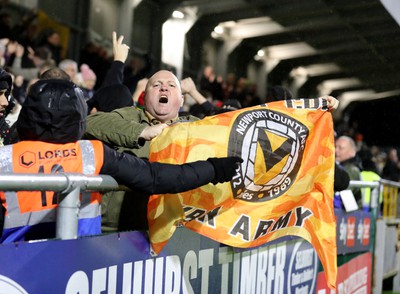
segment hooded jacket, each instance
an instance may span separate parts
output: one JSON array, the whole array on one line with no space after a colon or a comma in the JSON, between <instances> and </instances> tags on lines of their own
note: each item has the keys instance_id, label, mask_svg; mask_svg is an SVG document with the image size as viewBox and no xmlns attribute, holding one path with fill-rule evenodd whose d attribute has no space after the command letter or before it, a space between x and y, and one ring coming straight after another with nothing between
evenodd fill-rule
<instances>
[{"instance_id":1,"label":"hooded jacket","mask_svg":"<svg viewBox=\"0 0 400 294\"><path fill-rule=\"evenodd\" d=\"M40 80L32 86L20 112L17 122L17 129L20 140L24 140L43 141L53 143L65 143L77 141L82 137L85 129L87 106L81 90L76 85L69 81L56 79L51 80Z\"/></svg>"}]
</instances>

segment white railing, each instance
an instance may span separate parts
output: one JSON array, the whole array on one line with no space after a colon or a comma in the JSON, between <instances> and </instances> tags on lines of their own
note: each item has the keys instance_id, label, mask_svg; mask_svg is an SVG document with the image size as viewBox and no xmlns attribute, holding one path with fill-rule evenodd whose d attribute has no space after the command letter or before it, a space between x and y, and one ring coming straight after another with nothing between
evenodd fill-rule
<instances>
[{"instance_id":1,"label":"white railing","mask_svg":"<svg viewBox=\"0 0 400 294\"><path fill-rule=\"evenodd\" d=\"M73 239L77 238L78 224L78 216L80 205L79 196L81 191L104 191L119 190L119 184L110 176L103 175L95 176L88 176L80 174L61 173L59 174L48 174L44 175L36 174L0 174L0 190L5 191L50 191L61 192L58 201L56 228L56 237L63 240L68 239Z\"/></svg>"}]
</instances>

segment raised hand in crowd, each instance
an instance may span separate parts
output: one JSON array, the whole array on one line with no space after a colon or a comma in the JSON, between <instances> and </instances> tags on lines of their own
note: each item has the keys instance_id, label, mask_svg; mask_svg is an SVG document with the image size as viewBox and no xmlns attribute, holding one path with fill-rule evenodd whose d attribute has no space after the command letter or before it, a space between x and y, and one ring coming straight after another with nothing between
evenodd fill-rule
<instances>
[{"instance_id":1,"label":"raised hand in crowd","mask_svg":"<svg viewBox=\"0 0 400 294\"><path fill-rule=\"evenodd\" d=\"M181 79L181 84L182 94L187 94L191 96L198 104L202 104L208 100L198 91L194 82L192 79L192 78L189 77L182 80Z\"/></svg>"},{"instance_id":2,"label":"raised hand in crowd","mask_svg":"<svg viewBox=\"0 0 400 294\"><path fill-rule=\"evenodd\" d=\"M328 111L332 112L332 111L336 110L339 106L339 102L335 97L327 95L325 95L319 98L321 98L327 100L328 104Z\"/></svg>"},{"instance_id":3,"label":"raised hand in crowd","mask_svg":"<svg viewBox=\"0 0 400 294\"><path fill-rule=\"evenodd\" d=\"M19 45L18 42L14 41L11 41L10 43L9 39L3 39L1 40L2 45L6 46L6 54L9 56L16 53L18 45Z\"/></svg>"},{"instance_id":4,"label":"raised hand in crowd","mask_svg":"<svg viewBox=\"0 0 400 294\"><path fill-rule=\"evenodd\" d=\"M113 46L113 50L114 60L116 61L120 61L124 63L126 60L127 59L130 47L124 43L123 42L124 36L122 35L117 38L117 33L115 32L112 33Z\"/></svg>"}]
</instances>

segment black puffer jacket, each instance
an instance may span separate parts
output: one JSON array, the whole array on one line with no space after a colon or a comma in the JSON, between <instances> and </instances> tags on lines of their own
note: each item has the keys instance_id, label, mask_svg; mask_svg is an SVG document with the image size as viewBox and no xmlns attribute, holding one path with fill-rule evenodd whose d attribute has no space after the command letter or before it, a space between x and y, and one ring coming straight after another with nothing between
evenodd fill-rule
<instances>
[{"instance_id":1,"label":"black puffer jacket","mask_svg":"<svg viewBox=\"0 0 400 294\"><path fill-rule=\"evenodd\" d=\"M215 170L212 164L207 161L198 161L181 165L163 164L145 160L126 153L119 153L104 144L104 161L103 166L100 171L100 174L106 174L111 176L117 180L117 182L133 189L139 190L148 194L178 193L196 188L215 180Z\"/></svg>"}]
</instances>

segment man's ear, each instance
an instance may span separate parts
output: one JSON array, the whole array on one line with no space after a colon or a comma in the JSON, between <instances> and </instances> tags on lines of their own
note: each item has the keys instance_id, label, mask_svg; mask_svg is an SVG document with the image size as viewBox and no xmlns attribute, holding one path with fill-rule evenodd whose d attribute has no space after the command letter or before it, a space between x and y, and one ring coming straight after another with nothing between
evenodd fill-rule
<instances>
[{"instance_id":1,"label":"man's ear","mask_svg":"<svg viewBox=\"0 0 400 294\"><path fill-rule=\"evenodd\" d=\"M184 103L184 97L186 96L182 95L181 96L181 102L180 107L182 107Z\"/></svg>"}]
</instances>

